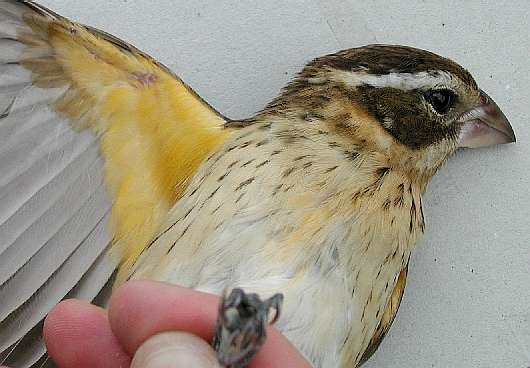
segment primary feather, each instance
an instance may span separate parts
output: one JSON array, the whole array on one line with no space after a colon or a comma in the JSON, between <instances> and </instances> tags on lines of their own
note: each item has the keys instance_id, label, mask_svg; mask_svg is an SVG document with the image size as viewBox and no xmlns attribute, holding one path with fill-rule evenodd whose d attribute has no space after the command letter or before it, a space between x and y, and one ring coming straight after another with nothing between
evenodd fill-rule
<instances>
[{"instance_id":1,"label":"primary feather","mask_svg":"<svg viewBox=\"0 0 530 368\"><path fill-rule=\"evenodd\" d=\"M249 120L227 121L161 64L126 43L99 30L76 24L30 1L0 0L0 295L0 364L49 366L39 332L46 313L65 296L105 302L110 288L130 278L152 278L218 293L228 287L243 287L266 296L281 290L285 295L284 315L277 325L316 367L343 367L360 364L374 352L394 319L403 294L410 251L424 230L421 196L430 178L457 147L513 142L516 136L499 108L477 86L470 74L456 63L426 51L402 46L372 45L314 59L265 109Z\"/></svg>"},{"instance_id":2,"label":"primary feather","mask_svg":"<svg viewBox=\"0 0 530 368\"><path fill-rule=\"evenodd\" d=\"M71 22L30 1L0 0L0 301L0 363L28 366L38 361L44 353L39 324L48 311L65 296L93 300L119 265L124 275L151 239L202 160L224 140L230 132L222 127L226 121L166 68L126 43L103 32Z\"/></svg>"},{"instance_id":3,"label":"primary feather","mask_svg":"<svg viewBox=\"0 0 530 368\"><path fill-rule=\"evenodd\" d=\"M131 46L103 32L73 23L36 4L24 1L2 0L0 4L0 46L1 50L0 109L1 168L0 249L0 294L5 302L1 310L2 329L0 344L2 362L29 365L39 360L44 351L39 333L39 322L51 307L66 296L77 296L92 300L98 292L78 293L77 282L98 289L103 287L116 267L122 265L118 283L132 272L131 267L165 220L169 210L182 193L201 162L231 135L230 130L223 127L225 120L192 92L187 86L164 67Z\"/></svg>"}]
</instances>

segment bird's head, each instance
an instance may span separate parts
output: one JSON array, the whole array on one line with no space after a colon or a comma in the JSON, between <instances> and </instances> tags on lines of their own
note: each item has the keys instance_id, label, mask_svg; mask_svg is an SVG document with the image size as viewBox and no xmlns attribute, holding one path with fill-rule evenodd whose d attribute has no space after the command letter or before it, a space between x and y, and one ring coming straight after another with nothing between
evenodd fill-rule
<instances>
[{"instance_id":1,"label":"bird's head","mask_svg":"<svg viewBox=\"0 0 530 368\"><path fill-rule=\"evenodd\" d=\"M369 45L318 58L309 63L294 81L286 87L283 94L271 103L266 110L270 112L305 115L309 121L315 117L332 125L332 130L350 137L355 145L381 151L392 151L392 155L405 166L432 175L445 159L459 147L477 147L502 143L515 142L515 135L507 119L492 99L478 87L471 74L455 62L430 52L410 47L389 45Z\"/></svg>"}]
</instances>

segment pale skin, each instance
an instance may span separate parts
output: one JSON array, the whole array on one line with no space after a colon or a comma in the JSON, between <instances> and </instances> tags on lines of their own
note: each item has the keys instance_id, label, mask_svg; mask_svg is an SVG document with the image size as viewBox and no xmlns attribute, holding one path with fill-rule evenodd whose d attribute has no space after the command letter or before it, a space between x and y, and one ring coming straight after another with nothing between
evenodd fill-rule
<instances>
[{"instance_id":1,"label":"pale skin","mask_svg":"<svg viewBox=\"0 0 530 368\"><path fill-rule=\"evenodd\" d=\"M45 353L35 326L64 295L94 296L118 266L115 288L130 278L164 281L218 294L237 286L266 298L279 291L286 297L278 327L315 367L351 368L370 356L393 321L404 286L404 273L413 246L424 231L422 195L431 176L458 147L475 147L516 141L513 131L499 107L479 88L470 74L452 61L426 51L403 46L373 45L347 50L315 59L261 113L243 121L229 121L213 110L165 67L111 35L67 21L31 1L0 0L0 29L9 36L0 45L2 62L18 79L1 83L0 118L9 122L7 161L7 197L12 203L0 216L8 240L0 246L0 316L2 327L0 356L25 361ZM207 342L211 336L217 300L197 302L198 294L179 295L164 305L165 292L150 293L140 288L139 299L116 304L116 295L108 313L70 301L53 310L44 328L50 354L65 367L82 364L85 358L111 360L126 357L112 366L128 366L144 341L166 330L191 331ZM169 324L178 308L193 302L199 311L210 305L208 315L184 314L187 325ZM26 152L25 145L35 139L35 154ZM190 320L206 324L196 333ZM95 134L77 134L86 129Z\"/></svg>"},{"instance_id":2,"label":"pale skin","mask_svg":"<svg viewBox=\"0 0 530 368\"><path fill-rule=\"evenodd\" d=\"M47 317L44 328L44 334L49 354L59 367L70 368L98 367L102 368L129 367L152 367L156 365L144 364L152 355L152 345L161 345L154 340L163 340L161 344L167 344L167 348L173 348L175 344L189 343L190 339L202 339L191 343L200 348L206 359L213 359L211 367L215 367L214 352L207 344L212 339L219 300L217 296L163 283L140 281L136 281L125 284L114 292L108 311L79 300L67 300L55 307ZM268 331L268 338L262 349L248 366L252 368L270 368L279 366L297 368L309 368L310 366L296 349L275 329L271 327ZM179 367L177 363L165 367ZM169 335L167 331L179 331Z\"/></svg>"}]
</instances>

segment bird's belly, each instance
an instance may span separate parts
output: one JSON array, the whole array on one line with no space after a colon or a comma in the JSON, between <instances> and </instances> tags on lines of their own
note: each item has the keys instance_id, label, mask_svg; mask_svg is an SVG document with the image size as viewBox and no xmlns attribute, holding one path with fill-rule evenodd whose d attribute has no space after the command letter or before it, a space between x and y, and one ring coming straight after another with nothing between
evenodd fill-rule
<instances>
[{"instance_id":1,"label":"bird's belly","mask_svg":"<svg viewBox=\"0 0 530 368\"><path fill-rule=\"evenodd\" d=\"M386 173L384 183L366 188L361 173L353 174L355 166L343 171L333 168L326 175L343 175L339 177L327 177L319 171L286 170L284 165L263 165L269 161L257 160L253 166L241 159L241 152L230 148L225 150L198 174L170 214L167 224L159 237L140 258L133 272L133 277L155 279L218 294L231 287L239 287L259 294L264 298L278 292L284 293L284 309L277 326L304 354L317 367L353 367L360 359L375 331L394 287L399 273L405 265L419 226L419 215L412 221L413 189L397 191L396 206L387 206L389 189L413 187L403 184L401 175ZM265 144L248 151L249 158L255 158L256 150L275 149L280 147ZM301 157L311 157L315 153L311 150L295 153ZM326 184L322 188L318 185L323 179ZM236 171L230 171L235 165L239 165Z\"/></svg>"},{"instance_id":2,"label":"bird's belly","mask_svg":"<svg viewBox=\"0 0 530 368\"><path fill-rule=\"evenodd\" d=\"M166 257L153 272L146 275L139 270L135 277L147 277L221 295L226 288L240 287L247 291L256 292L264 298L281 291L285 297L282 314L277 326L315 367L352 367L359 361L378 324L401 268L402 254L394 254L394 259L381 267L390 254L392 247L386 242L375 242L369 250L362 252L358 240L351 247L359 249L353 262L341 263L338 256L322 249L322 253L315 260L303 252L297 256L283 253L281 244L272 244L267 231L256 223L251 227L236 224L226 226L208 241L203 241L202 245L191 252L189 245L177 242L176 251L180 256ZM345 239L335 234L332 238Z\"/></svg>"}]
</instances>

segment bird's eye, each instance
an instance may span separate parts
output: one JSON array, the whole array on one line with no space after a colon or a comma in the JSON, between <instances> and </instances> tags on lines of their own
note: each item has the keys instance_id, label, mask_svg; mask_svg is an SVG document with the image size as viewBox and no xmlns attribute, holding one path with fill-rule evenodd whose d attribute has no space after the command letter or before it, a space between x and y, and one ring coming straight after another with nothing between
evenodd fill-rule
<instances>
[{"instance_id":1,"label":"bird's eye","mask_svg":"<svg viewBox=\"0 0 530 368\"><path fill-rule=\"evenodd\" d=\"M452 106L454 102L456 96L451 90L447 89L439 89L435 90L432 90L427 93L426 97L429 103L430 103L437 113L442 114L446 114Z\"/></svg>"}]
</instances>

